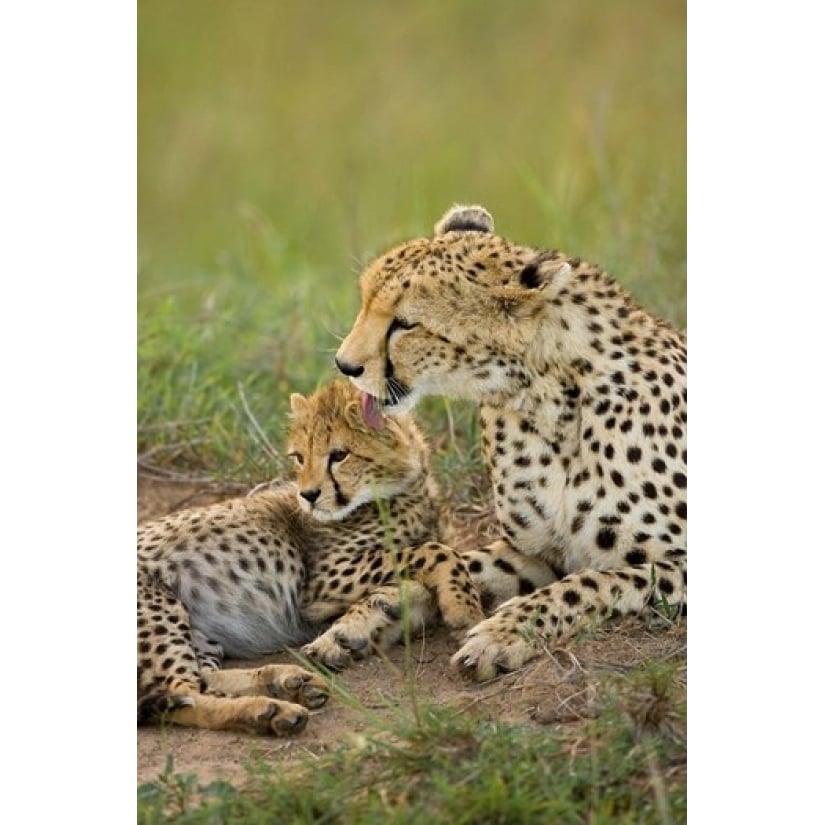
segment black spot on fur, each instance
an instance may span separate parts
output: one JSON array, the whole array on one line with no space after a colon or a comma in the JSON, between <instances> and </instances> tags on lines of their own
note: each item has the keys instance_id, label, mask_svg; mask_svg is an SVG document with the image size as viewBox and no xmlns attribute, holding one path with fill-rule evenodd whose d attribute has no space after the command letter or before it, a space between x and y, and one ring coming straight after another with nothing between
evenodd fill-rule
<instances>
[{"instance_id":1,"label":"black spot on fur","mask_svg":"<svg viewBox=\"0 0 825 825\"><path fill-rule=\"evenodd\" d=\"M520 513L515 511L510 512L510 517L520 528L525 529L529 526L529 520Z\"/></svg>"},{"instance_id":2,"label":"black spot on fur","mask_svg":"<svg viewBox=\"0 0 825 825\"><path fill-rule=\"evenodd\" d=\"M579 593L572 589L568 589L564 591L563 596L564 601L569 605L572 606L578 605L581 601L581 597Z\"/></svg>"},{"instance_id":3,"label":"black spot on fur","mask_svg":"<svg viewBox=\"0 0 825 825\"><path fill-rule=\"evenodd\" d=\"M601 549L608 550L614 547L616 542L616 534L614 530L610 528L603 528L598 533L596 539L597 544Z\"/></svg>"},{"instance_id":4,"label":"black spot on fur","mask_svg":"<svg viewBox=\"0 0 825 825\"><path fill-rule=\"evenodd\" d=\"M540 286L542 282L538 272L538 267L533 262L524 268L520 274L519 279L523 287L530 289L534 289Z\"/></svg>"}]
</instances>

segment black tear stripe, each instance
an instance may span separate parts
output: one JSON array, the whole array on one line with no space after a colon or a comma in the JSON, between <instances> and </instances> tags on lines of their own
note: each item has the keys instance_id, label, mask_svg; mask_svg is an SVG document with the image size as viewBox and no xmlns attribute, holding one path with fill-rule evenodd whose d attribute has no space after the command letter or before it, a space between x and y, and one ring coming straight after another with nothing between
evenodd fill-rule
<instances>
[{"instance_id":1,"label":"black tear stripe","mask_svg":"<svg viewBox=\"0 0 825 825\"><path fill-rule=\"evenodd\" d=\"M389 345L392 334L399 330L404 331L412 329L419 325L416 323L410 323L398 318L393 319L387 331L385 339L385 376L388 380L394 377L394 367L389 357Z\"/></svg>"},{"instance_id":2,"label":"black tear stripe","mask_svg":"<svg viewBox=\"0 0 825 825\"><path fill-rule=\"evenodd\" d=\"M344 495L336 478L330 468L329 473L335 493L335 501L337 506L344 507L349 504L349 499Z\"/></svg>"},{"instance_id":3,"label":"black tear stripe","mask_svg":"<svg viewBox=\"0 0 825 825\"><path fill-rule=\"evenodd\" d=\"M386 336L388 342L393 333L400 329L404 331L414 329L419 324L406 321L396 317L392 321L388 329Z\"/></svg>"}]
</instances>

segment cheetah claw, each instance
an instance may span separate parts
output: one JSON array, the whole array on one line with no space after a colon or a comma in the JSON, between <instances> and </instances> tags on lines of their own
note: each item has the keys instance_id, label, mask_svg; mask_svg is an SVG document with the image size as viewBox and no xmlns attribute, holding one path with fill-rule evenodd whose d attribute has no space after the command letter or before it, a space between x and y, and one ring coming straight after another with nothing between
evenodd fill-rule
<instances>
[{"instance_id":1,"label":"cheetah claw","mask_svg":"<svg viewBox=\"0 0 825 825\"><path fill-rule=\"evenodd\" d=\"M281 736L291 736L302 732L306 726L308 719L308 715L305 708L287 703L271 703L257 718L257 723L265 731L272 731Z\"/></svg>"},{"instance_id":2,"label":"cheetah claw","mask_svg":"<svg viewBox=\"0 0 825 825\"><path fill-rule=\"evenodd\" d=\"M304 645L301 649L301 653L309 659L322 665L332 671L338 672L349 666L352 662L352 657L349 651L337 639L333 638L327 633L317 638L314 642Z\"/></svg>"},{"instance_id":3,"label":"cheetah claw","mask_svg":"<svg viewBox=\"0 0 825 825\"><path fill-rule=\"evenodd\" d=\"M388 617L392 620L395 621L401 620L403 613L402 606L399 600L392 602L388 601L385 597L375 597L372 601L374 606L378 608Z\"/></svg>"},{"instance_id":4,"label":"cheetah claw","mask_svg":"<svg viewBox=\"0 0 825 825\"><path fill-rule=\"evenodd\" d=\"M451 665L463 675L478 681L486 681L494 678L502 671L514 671L536 656L536 649L525 640L511 630L496 627L495 616L478 625L468 633L464 644L451 659Z\"/></svg>"},{"instance_id":5,"label":"cheetah claw","mask_svg":"<svg viewBox=\"0 0 825 825\"><path fill-rule=\"evenodd\" d=\"M268 694L283 701L297 703L309 709L316 709L325 704L329 697L329 691L326 685L317 676L299 668L294 668L294 672L282 676L284 666L266 666L261 669L262 677Z\"/></svg>"},{"instance_id":6,"label":"cheetah claw","mask_svg":"<svg viewBox=\"0 0 825 825\"><path fill-rule=\"evenodd\" d=\"M348 636L343 633L339 633L335 635L337 643L356 658L363 658L370 641L362 636Z\"/></svg>"}]
</instances>

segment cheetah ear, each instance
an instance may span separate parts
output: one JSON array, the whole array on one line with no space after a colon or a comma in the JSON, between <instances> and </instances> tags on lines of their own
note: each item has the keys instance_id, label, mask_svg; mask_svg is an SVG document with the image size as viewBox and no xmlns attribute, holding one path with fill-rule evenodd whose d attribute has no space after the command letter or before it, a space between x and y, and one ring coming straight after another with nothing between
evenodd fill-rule
<instances>
[{"instance_id":1,"label":"cheetah ear","mask_svg":"<svg viewBox=\"0 0 825 825\"><path fill-rule=\"evenodd\" d=\"M435 235L440 235L452 231L475 231L491 233L495 230L492 216L485 208L479 205L461 205L457 204L450 208L436 224L434 228Z\"/></svg>"},{"instance_id":2,"label":"cheetah ear","mask_svg":"<svg viewBox=\"0 0 825 825\"><path fill-rule=\"evenodd\" d=\"M570 264L560 259L556 252L547 252L539 255L525 267L519 274L518 279L521 286L530 290L541 290L552 283L559 286L568 278L572 271Z\"/></svg>"},{"instance_id":3,"label":"cheetah ear","mask_svg":"<svg viewBox=\"0 0 825 825\"><path fill-rule=\"evenodd\" d=\"M304 395L297 393L292 393L290 396L290 405L293 415L297 415L308 410L308 402Z\"/></svg>"},{"instance_id":4,"label":"cheetah ear","mask_svg":"<svg viewBox=\"0 0 825 825\"><path fill-rule=\"evenodd\" d=\"M551 285L558 290L568 279L572 272L572 267L555 252L547 252L539 255L518 274L515 281L488 290L489 297L494 300L498 313L513 319L526 319L534 316L538 308L545 304L549 296L543 291Z\"/></svg>"}]
</instances>

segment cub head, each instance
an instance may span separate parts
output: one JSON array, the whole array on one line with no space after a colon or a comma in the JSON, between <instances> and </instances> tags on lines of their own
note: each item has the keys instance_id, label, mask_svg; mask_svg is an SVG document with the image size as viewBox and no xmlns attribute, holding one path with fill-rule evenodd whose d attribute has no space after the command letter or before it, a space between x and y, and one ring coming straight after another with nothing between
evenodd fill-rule
<instances>
[{"instance_id":1,"label":"cub head","mask_svg":"<svg viewBox=\"0 0 825 825\"><path fill-rule=\"evenodd\" d=\"M413 240L395 247L368 266L360 277L361 307L353 326L334 358L338 368L390 415L409 410L425 395L439 395L480 400L520 391L528 381L523 365L525 353L537 335L548 298L547 284L559 284L568 277L571 268L553 253L540 255L535 249L518 246L493 234L493 218L482 206L454 206L436 224L433 237Z\"/></svg>"},{"instance_id":2,"label":"cub head","mask_svg":"<svg viewBox=\"0 0 825 825\"><path fill-rule=\"evenodd\" d=\"M297 469L298 500L302 509L320 521L335 521L343 519L363 504L377 500L388 500L421 482L428 469L428 449L411 416L405 415L391 420L383 417L370 401L349 382L338 380L326 385L307 398L297 393L291 395L291 426L287 442L289 455L293 458Z\"/></svg>"}]
</instances>

